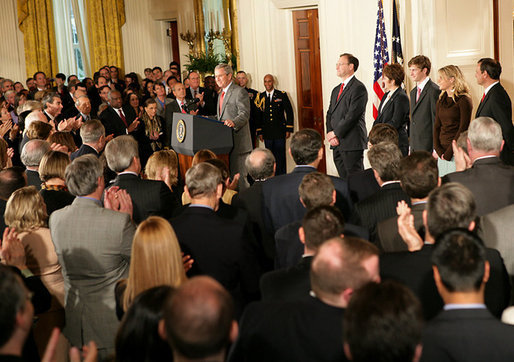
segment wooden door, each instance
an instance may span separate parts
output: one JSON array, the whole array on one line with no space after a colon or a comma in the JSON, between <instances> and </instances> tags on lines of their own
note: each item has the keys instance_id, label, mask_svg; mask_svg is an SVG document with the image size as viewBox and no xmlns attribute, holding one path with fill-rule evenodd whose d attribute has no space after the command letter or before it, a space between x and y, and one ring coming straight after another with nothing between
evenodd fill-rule
<instances>
[{"instance_id":1,"label":"wooden door","mask_svg":"<svg viewBox=\"0 0 514 362\"><path fill-rule=\"evenodd\" d=\"M172 30L170 31L172 54L172 60L175 61L180 64L179 42L178 29L177 25L177 21L170 21L169 24L169 28Z\"/></svg>"},{"instance_id":2,"label":"wooden door","mask_svg":"<svg viewBox=\"0 0 514 362\"><path fill-rule=\"evenodd\" d=\"M298 97L297 101L298 107L299 128L315 128L321 135L324 140L324 130L323 103L321 73L318 18L318 9L313 9L309 10L303 10L293 11L293 22L294 32L297 93ZM325 154L318 168L319 172L326 172Z\"/></svg>"}]
</instances>

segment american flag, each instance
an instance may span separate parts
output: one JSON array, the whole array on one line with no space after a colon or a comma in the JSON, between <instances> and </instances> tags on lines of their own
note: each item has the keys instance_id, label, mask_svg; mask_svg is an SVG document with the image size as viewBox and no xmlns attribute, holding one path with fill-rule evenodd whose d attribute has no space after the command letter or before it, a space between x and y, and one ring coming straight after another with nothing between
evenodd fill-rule
<instances>
[{"instance_id":1,"label":"american flag","mask_svg":"<svg viewBox=\"0 0 514 362\"><path fill-rule=\"evenodd\" d=\"M392 62L402 65L404 64L404 60L403 55L401 42L400 31L397 8L396 4L396 0L393 0L393 21L392 44Z\"/></svg>"},{"instance_id":2,"label":"american flag","mask_svg":"<svg viewBox=\"0 0 514 362\"><path fill-rule=\"evenodd\" d=\"M377 24L374 48L374 81L373 88L374 92L373 103L373 117L376 119L380 102L384 94L384 90L382 87L382 75L383 67L389 62L389 58L383 13L383 9L382 0L378 0Z\"/></svg>"}]
</instances>

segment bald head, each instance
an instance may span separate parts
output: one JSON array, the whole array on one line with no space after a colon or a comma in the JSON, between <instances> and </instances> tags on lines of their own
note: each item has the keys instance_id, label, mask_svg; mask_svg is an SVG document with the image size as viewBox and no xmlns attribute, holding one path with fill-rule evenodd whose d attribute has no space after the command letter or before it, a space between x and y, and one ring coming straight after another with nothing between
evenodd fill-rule
<instances>
[{"instance_id":1,"label":"bald head","mask_svg":"<svg viewBox=\"0 0 514 362\"><path fill-rule=\"evenodd\" d=\"M175 352L181 356L192 359L203 358L223 353L228 343L234 338L233 331L234 306L230 294L216 281L209 276L193 277L180 286L168 301L164 309L164 325L167 339Z\"/></svg>"},{"instance_id":2,"label":"bald head","mask_svg":"<svg viewBox=\"0 0 514 362\"><path fill-rule=\"evenodd\" d=\"M320 246L317 253L314 258L312 263L310 276L311 280L311 286L317 297L328 304L340 307L346 307L352 292L370 281L379 281L378 258L379 251L375 246L367 241L358 238L350 237L341 238L337 237L327 241Z\"/></svg>"},{"instance_id":3,"label":"bald head","mask_svg":"<svg viewBox=\"0 0 514 362\"><path fill-rule=\"evenodd\" d=\"M271 74L267 74L264 78L264 85L266 89L267 92L271 92L274 88L274 78Z\"/></svg>"},{"instance_id":4,"label":"bald head","mask_svg":"<svg viewBox=\"0 0 514 362\"><path fill-rule=\"evenodd\" d=\"M248 156L245 162L246 167L249 174L254 180L264 180L269 178L273 176L275 172L275 158L270 150L263 148L255 148Z\"/></svg>"}]
</instances>

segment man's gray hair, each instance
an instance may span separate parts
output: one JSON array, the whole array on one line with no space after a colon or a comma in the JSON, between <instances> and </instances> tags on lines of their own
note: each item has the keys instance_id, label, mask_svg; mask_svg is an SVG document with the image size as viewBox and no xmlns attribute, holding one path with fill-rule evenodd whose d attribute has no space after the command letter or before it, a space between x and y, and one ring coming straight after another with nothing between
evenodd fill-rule
<instances>
[{"instance_id":1,"label":"man's gray hair","mask_svg":"<svg viewBox=\"0 0 514 362\"><path fill-rule=\"evenodd\" d=\"M17 93L13 90L9 90L4 93L4 98L8 98L6 97L9 96L11 94L15 94Z\"/></svg>"},{"instance_id":2,"label":"man's gray hair","mask_svg":"<svg viewBox=\"0 0 514 362\"><path fill-rule=\"evenodd\" d=\"M501 127L495 120L489 117L479 117L471 121L468 132L468 138L473 149L474 149L486 152L496 152L500 151L503 138Z\"/></svg>"},{"instance_id":3,"label":"man's gray hair","mask_svg":"<svg viewBox=\"0 0 514 362\"><path fill-rule=\"evenodd\" d=\"M41 121L40 114L41 110L37 109L32 111L25 117L24 130L24 134L32 122L37 121Z\"/></svg>"},{"instance_id":4,"label":"man's gray hair","mask_svg":"<svg viewBox=\"0 0 514 362\"><path fill-rule=\"evenodd\" d=\"M245 165L248 172L251 177L255 180L264 180L273 176L274 172L275 158L271 151L265 148L256 148L248 155L245 161Z\"/></svg>"},{"instance_id":5,"label":"man's gray hair","mask_svg":"<svg viewBox=\"0 0 514 362\"><path fill-rule=\"evenodd\" d=\"M38 167L42 159L46 152L50 151L50 145L47 141L36 139L27 142L24 146L21 153L21 160L23 164L27 167Z\"/></svg>"},{"instance_id":6,"label":"man's gray hair","mask_svg":"<svg viewBox=\"0 0 514 362\"><path fill-rule=\"evenodd\" d=\"M231 66L227 64L223 63L219 63L215 68L215 70L223 69L227 75L229 74L233 74L233 70Z\"/></svg>"},{"instance_id":7,"label":"man's gray hair","mask_svg":"<svg viewBox=\"0 0 514 362\"><path fill-rule=\"evenodd\" d=\"M111 170L117 173L121 172L127 169L131 164L134 157L139 158L138 149L138 144L136 140L131 136L127 135L123 135L117 137L108 143L105 149L105 154L108 166Z\"/></svg>"},{"instance_id":8,"label":"man's gray hair","mask_svg":"<svg viewBox=\"0 0 514 362\"><path fill-rule=\"evenodd\" d=\"M55 97L56 98L60 98L58 94L55 92L50 92L46 94L45 94L42 99L43 108L46 109L48 103L53 103Z\"/></svg>"},{"instance_id":9,"label":"man's gray hair","mask_svg":"<svg viewBox=\"0 0 514 362\"><path fill-rule=\"evenodd\" d=\"M96 120L90 120L86 122L81 126L80 131L80 135L83 143L96 143L103 136L105 136L105 128L100 121L95 119Z\"/></svg>"},{"instance_id":10,"label":"man's gray hair","mask_svg":"<svg viewBox=\"0 0 514 362\"><path fill-rule=\"evenodd\" d=\"M75 106L78 107L80 105L81 101L81 99L88 99L90 98L86 95L81 95L77 97L75 102Z\"/></svg>"},{"instance_id":11,"label":"man's gray hair","mask_svg":"<svg viewBox=\"0 0 514 362\"><path fill-rule=\"evenodd\" d=\"M18 114L20 114L26 111L43 110L43 106L42 106L41 102L34 100L28 100L22 105L18 106L17 110Z\"/></svg>"},{"instance_id":12,"label":"man's gray hair","mask_svg":"<svg viewBox=\"0 0 514 362\"><path fill-rule=\"evenodd\" d=\"M84 196L92 193L98 188L98 179L103 176L103 168L101 162L95 155L89 154L75 158L66 168L65 173L65 181L70 193L75 196Z\"/></svg>"},{"instance_id":13,"label":"man's gray hair","mask_svg":"<svg viewBox=\"0 0 514 362\"><path fill-rule=\"evenodd\" d=\"M200 196L209 196L216 192L218 185L222 183L222 175L220 170L215 166L206 162L202 162L192 167L186 172L185 179L189 194L193 198Z\"/></svg>"}]
</instances>

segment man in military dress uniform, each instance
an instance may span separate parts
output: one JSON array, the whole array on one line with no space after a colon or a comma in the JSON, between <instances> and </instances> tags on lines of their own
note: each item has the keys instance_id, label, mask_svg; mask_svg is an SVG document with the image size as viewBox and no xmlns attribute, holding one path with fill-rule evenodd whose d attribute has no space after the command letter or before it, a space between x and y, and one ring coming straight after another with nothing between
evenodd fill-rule
<instances>
[{"instance_id":1,"label":"man in military dress uniform","mask_svg":"<svg viewBox=\"0 0 514 362\"><path fill-rule=\"evenodd\" d=\"M255 103L261 111L257 132L259 139L265 143L265 147L271 150L276 160L276 175L286 174L286 158L285 149L286 139L290 137L294 130L294 120L293 109L286 93L278 90L274 89L274 77L269 74L264 77L265 92L260 93L258 98Z\"/></svg>"},{"instance_id":2,"label":"man in military dress uniform","mask_svg":"<svg viewBox=\"0 0 514 362\"><path fill-rule=\"evenodd\" d=\"M257 123L259 115L259 111L255 103L256 98L259 93L257 90L247 87L248 79L247 74L241 70L237 72L236 79L237 83L247 91L250 101L250 117L249 121L251 137L252 141L252 145L254 148L257 147L257 136L256 131L257 127Z\"/></svg>"}]
</instances>

